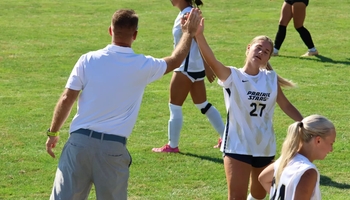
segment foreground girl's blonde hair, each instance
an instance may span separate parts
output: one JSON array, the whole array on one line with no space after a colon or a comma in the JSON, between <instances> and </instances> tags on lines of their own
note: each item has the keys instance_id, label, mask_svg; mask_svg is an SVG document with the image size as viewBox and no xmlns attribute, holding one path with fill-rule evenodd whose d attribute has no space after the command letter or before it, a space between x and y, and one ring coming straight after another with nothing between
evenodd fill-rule
<instances>
[{"instance_id":1,"label":"foreground girl's blonde hair","mask_svg":"<svg viewBox=\"0 0 350 200\"><path fill-rule=\"evenodd\" d=\"M320 115L312 115L305 118L300 122L296 122L289 126L286 138L284 142L282 147L280 159L280 163L276 175L276 184L278 185L281 175L283 170L296 154L303 143L307 143L314 137L319 136L323 138L327 137L331 130L335 128L332 122L325 117Z\"/></svg>"}]
</instances>

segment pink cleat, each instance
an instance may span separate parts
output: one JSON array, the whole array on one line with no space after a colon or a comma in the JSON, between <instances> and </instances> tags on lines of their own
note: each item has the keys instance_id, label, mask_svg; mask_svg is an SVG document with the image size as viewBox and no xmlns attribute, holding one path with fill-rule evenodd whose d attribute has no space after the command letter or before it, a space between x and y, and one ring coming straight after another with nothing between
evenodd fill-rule
<instances>
[{"instance_id":1,"label":"pink cleat","mask_svg":"<svg viewBox=\"0 0 350 200\"><path fill-rule=\"evenodd\" d=\"M223 139L219 138L218 144L213 147L214 148L220 148L221 146L222 140Z\"/></svg>"},{"instance_id":2,"label":"pink cleat","mask_svg":"<svg viewBox=\"0 0 350 200\"><path fill-rule=\"evenodd\" d=\"M160 148L153 148L152 151L155 152L167 152L174 153L178 153L179 151L178 147L174 148L171 148L167 143L166 145Z\"/></svg>"}]
</instances>

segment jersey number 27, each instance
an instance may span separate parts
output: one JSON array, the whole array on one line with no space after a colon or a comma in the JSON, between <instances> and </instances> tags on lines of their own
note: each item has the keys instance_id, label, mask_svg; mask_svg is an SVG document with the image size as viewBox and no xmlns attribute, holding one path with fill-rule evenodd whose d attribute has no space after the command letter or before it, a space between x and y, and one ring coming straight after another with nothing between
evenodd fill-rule
<instances>
[{"instance_id":1,"label":"jersey number 27","mask_svg":"<svg viewBox=\"0 0 350 200\"><path fill-rule=\"evenodd\" d=\"M261 117L263 113L264 108L265 110L266 104L260 104L252 103L251 102L250 107L254 107L253 108L250 113L250 116L259 116ZM259 111L259 107L261 107L260 112L261 113L259 113L258 109Z\"/></svg>"}]
</instances>

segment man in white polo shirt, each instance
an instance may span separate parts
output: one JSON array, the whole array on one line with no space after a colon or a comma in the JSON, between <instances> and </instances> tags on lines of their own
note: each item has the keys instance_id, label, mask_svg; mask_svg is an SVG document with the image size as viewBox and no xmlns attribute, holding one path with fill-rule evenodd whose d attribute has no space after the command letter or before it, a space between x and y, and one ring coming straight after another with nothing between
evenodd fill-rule
<instances>
[{"instance_id":1,"label":"man in white polo shirt","mask_svg":"<svg viewBox=\"0 0 350 200\"><path fill-rule=\"evenodd\" d=\"M87 199L92 185L95 185L97 199L111 200L115 199L122 200L127 199L127 190L131 157L126 147L126 142L133 129L139 111L144 90L146 85L160 78L165 74L180 66L187 55L201 18L199 9L193 9L187 21L183 20L183 35L179 44L169 57L159 59L134 53L131 46L137 35L138 15L132 10L121 9L114 13L109 31L112 37L112 44L103 49L82 55L74 67L68 80L66 87L55 108L51 125L47 132L48 136L46 147L48 153L53 157L56 157L52 151L59 139L59 131L69 115L75 101L79 95L77 112L70 126L70 136L64 147L60 158L50 199Z\"/></svg>"}]
</instances>

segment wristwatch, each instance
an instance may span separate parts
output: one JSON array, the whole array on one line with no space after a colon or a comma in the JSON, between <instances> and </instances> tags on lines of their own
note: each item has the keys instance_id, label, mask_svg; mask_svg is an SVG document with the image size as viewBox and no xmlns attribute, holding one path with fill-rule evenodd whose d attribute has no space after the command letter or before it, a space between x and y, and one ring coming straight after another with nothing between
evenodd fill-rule
<instances>
[{"instance_id":1,"label":"wristwatch","mask_svg":"<svg viewBox=\"0 0 350 200\"><path fill-rule=\"evenodd\" d=\"M59 132L58 131L56 132L51 132L49 127L47 131L47 136L59 136Z\"/></svg>"}]
</instances>

